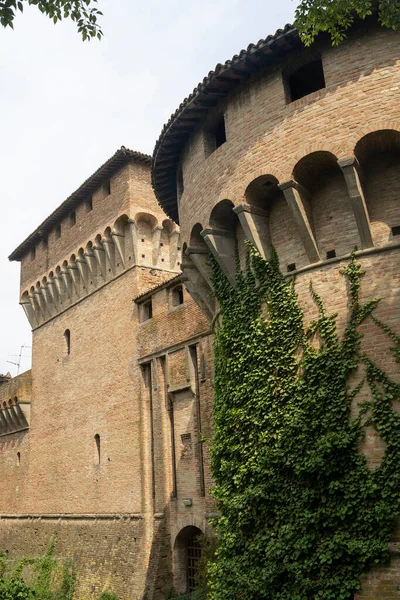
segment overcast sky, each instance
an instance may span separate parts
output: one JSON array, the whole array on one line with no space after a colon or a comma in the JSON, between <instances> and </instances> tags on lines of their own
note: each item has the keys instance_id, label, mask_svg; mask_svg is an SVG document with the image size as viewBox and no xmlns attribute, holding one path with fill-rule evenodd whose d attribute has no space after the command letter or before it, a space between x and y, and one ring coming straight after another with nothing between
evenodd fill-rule
<instances>
[{"instance_id":1,"label":"overcast sky","mask_svg":"<svg viewBox=\"0 0 400 600\"><path fill-rule=\"evenodd\" d=\"M26 318L19 304L19 263L10 263L7 258L11 251L49 215L53 210L122 145L151 154L162 127L180 103L218 62L224 62L249 44L256 42L292 21L297 2L293 0L188 0L184 2L175 0L99 0L98 4L104 15L101 21L104 37L102 41L82 42L73 24L68 21L54 25L34 7L27 8L25 13L17 16L14 31L0 29L0 55L2 91L0 148L1 190L0 276L2 284L0 298L2 321L0 341L0 373L9 371L15 376L16 368L7 360L15 361L21 345L31 343L31 332ZM21 372L30 367L30 355L21 362Z\"/></svg>"}]
</instances>

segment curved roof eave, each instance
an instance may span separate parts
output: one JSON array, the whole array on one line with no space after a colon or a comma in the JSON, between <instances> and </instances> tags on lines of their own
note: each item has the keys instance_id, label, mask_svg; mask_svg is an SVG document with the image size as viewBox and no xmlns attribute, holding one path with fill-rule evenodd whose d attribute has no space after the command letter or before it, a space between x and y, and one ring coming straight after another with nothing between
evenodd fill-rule
<instances>
[{"instance_id":1,"label":"curved roof eave","mask_svg":"<svg viewBox=\"0 0 400 600\"><path fill-rule=\"evenodd\" d=\"M261 40L256 44L250 44L247 49L242 51L223 64L218 64L180 105L164 126L153 151L152 184L159 204L169 217L178 223L178 212L176 192L176 169L181 151L190 134L202 119L206 111L213 106L237 84L247 79L256 72L263 70L285 56L288 52L304 47L294 26L288 24L282 29L278 29L275 34Z\"/></svg>"}]
</instances>

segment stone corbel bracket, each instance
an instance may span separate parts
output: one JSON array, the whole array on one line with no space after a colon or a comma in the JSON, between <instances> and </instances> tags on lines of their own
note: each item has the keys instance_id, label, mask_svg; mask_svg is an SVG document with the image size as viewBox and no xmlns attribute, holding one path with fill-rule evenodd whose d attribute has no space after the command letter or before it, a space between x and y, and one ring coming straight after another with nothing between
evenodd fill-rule
<instances>
[{"instance_id":1,"label":"stone corbel bracket","mask_svg":"<svg viewBox=\"0 0 400 600\"><path fill-rule=\"evenodd\" d=\"M294 180L289 180L278 185L284 195L304 247L308 258L311 263L317 262L321 260L313 231L311 219L308 213L307 191L299 184Z\"/></svg>"},{"instance_id":2,"label":"stone corbel bracket","mask_svg":"<svg viewBox=\"0 0 400 600\"><path fill-rule=\"evenodd\" d=\"M182 281L192 297L210 321L213 320L216 309L216 300L210 284L211 283L208 276L205 277L193 260L193 254L189 255L185 254L182 259Z\"/></svg>"},{"instance_id":3,"label":"stone corbel bracket","mask_svg":"<svg viewBox=\"0 0 400 600\"><path fill-rule=\"evenodd\" d=\"M218 263L232 285L235 286L235 282L236 262L235 258L236 246L236 237L233 232L211 228L207 228L200 232L210 252Z\"/></svg>"},{"instance_id":4,"label":"stone corbel bracket","mask_svg":"<svg viewBox=\"0 0 400 600\"><path fill-rule=\"evenodd\" d=\"M361 181L361 168L356 157L353 156L349 158L338 160L338 164L343 173L347 187L352 208L355 218L361 243L363 249L374 247L369 216Z\"/></svg>"},{"instance_id":5,"label":"stone corbel bracket","mask_svg":"<svg viewBox=\"0 0 400 600\"><path fill-rule=\"evenodd\" d=\"M245 238L251 242L265 259L269 258L270 254L271 242L269 234L268 219L268 214L265 210L255 207L253 207L246 203L243 203L232 209L237 215L244 232Z\"/></svg>"}]
</instances>

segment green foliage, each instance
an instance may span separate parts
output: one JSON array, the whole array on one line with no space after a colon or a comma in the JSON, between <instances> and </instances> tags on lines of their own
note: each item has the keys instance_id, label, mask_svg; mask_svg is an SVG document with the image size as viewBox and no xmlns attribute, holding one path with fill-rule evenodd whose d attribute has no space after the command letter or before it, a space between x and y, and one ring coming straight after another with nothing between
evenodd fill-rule
<instances>
[{"instance_id":1,"label":"green foliage","mask_svg":"<svg viewBox=\"0 0 400 600\"><path fill-rule=\"evenodd\" d=\"M7 580L0 577L0 600L33 600L35 596L34 590L26 584L25 584L23 580L18 578L12 578Z\"/></svg>"},{"instance_id":2,"label":"green foliage","mask_svg":"<svg viewBox=\"0 0 400 600\"><path fill-rule=\"evenodd\" d=\"M75 575L72 563L68 561L60 562L53 557L54 551L54 540L52 540L48 550L42 558L22 558L10 572L8 562L4 554L0 554L0 600L71 600L74 591ZM29 581L25 581L24 572L29 570ZM115 600L110 598L105 600Z\"/></svg>"},{"instance_id":3,"label":"green foliage","mask_svg":"<svg viewBox=\"0 0 400 600\"><path fill-rule=\"evenodd\" d=\"M346 32L354 22L355 18L363 19L372 14L372 10L377 4L376 0L302 0L296 10L295 23L301 38L307 47L311 45L319 32L329 32L333 45L339 45L346 37ZM379 20L381 25L396 30L400 30L400 0L379 0Z\"/></svg>"},{"instance_id":4,"label":"green foliage","mask_svg":"<svg viewBox=\"0 0 400 600\"><path fill-rule=\"evenodd\" d=\"M216 482L214 493L221 515L216 524L219 541L215 559L210 566L210 600L348 600L360 587L360 577L374 566L389 561L388 540L400 507L400 416L392 407L393 400L400 398L400 385L393 382L362 352L359 325L371 316L378 302L375 298L362 305L359 300L360 283L363 273L353 257L343 272L348 282L349 316L343 336L339 338L336 329L336 315L326 314L321 298L310 288L318 309L318 317L305 328L294 285L281 275L276 254L267 262L251 246L244 271L237 269L235 290L214 261L214 286L221 307L222 324L215 337L215 437L212 449L212 471ZM387 446L380 467L371 472L359 447L367 423L375 427ZM371 391L369 402L360 402L356 417L351 417L351 410L363 381L350 390L350 377L363 368ZM376 325L385 331L394 343L393 354L399 360L400 338L375 319Z\"/></svg>"},{"instance_id":5,"label":"green foliage","mask_svg":"<svg viewBox=\"0 0 400 600\"><path fill-rule=\"evenodd\" d=\"M36 6L42 13L50 18L54 23L69 18L76 23L78 31L82 36L83 41L96 37L100 40L103 34L97 20L102 13L92 5L97 4L97 0L0 0L0 22L3 27L14 27L14 21L18 11L22 12L26 4Z\"/></svg>"},{"instance_id":6,"label":"green foliage","mask_svg":"<svg viewBox=\"0 0 400 600\"><path fill-rule=\"evenodd\" d=\"M99 597L99 600L119 600L118 596L115 594L106 590L102 592Z\"/></svg>"}]
</instances>

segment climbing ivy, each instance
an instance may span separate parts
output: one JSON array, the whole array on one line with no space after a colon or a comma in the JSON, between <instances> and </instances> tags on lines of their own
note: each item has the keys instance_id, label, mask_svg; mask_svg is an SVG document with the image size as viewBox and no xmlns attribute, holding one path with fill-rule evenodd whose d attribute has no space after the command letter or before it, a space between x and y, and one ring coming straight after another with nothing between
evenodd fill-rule
<instances>
[{"instance_id":1,"label":"climbing ivy","mask_svg":"<svg viewBox=\"0 0 400 600\"><path fill-rule=\"evenodd\" d=\"M71 600L74 591L75 575L72 561L65 561L61 562L54 558L54 540L52 540L48 549L42 558L29 558L25 557L19 560L17 564L11 568L4 554L0 552L0 600ZM28 581L25 580L28 572Z\"/></svg>"},{"instance_id":2,"label":"climbing ivy","mask_svg":"<svg viewBox=\"0 0 400 600\"><path fill-rule=\"evenodd\" d=\"M250 245L245 268L237 267L235 289L214 261L213 267L215 291L221 307L222 323L215 337L215 437L212 448L212 470L215 481L214 496L218 503L221 516L216 523L219 545L209 571L209 600L348 600L360 589L360 578L375 565L388 563L388 541L400 508L400 416L392 407L393 400L400 398L400 385L392 381L362 350L359 325L369 318L391 338L394 358L400 360L400 338L372 315L378 300L361 303L359 297L361 279L364 274L354 255L342 272L348 283L349 313L344 335L338 336L335 315L327 314L321 299L311 287L310 292L318 308L318 316L306 328L293 281L285 280L280 271L276 253L267 261ZM379 468L371 471L360 448L366 424L373 425L387 446ZM360 401L359 392L365 383L371 390L368 401ZM356 385L354 375L364 370L365 378ZM358 401L359 409L351 411Z\"/></svg>"}]
</instances>

